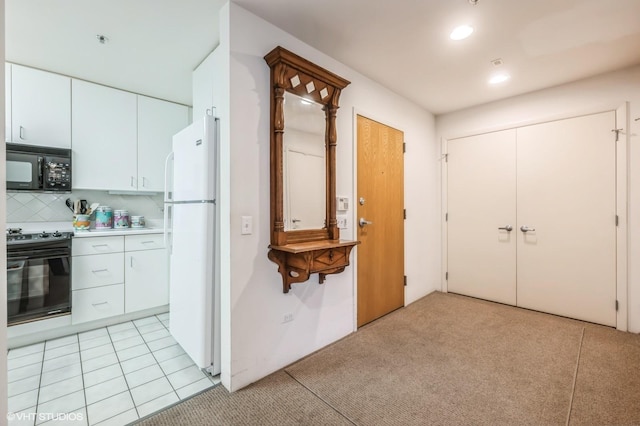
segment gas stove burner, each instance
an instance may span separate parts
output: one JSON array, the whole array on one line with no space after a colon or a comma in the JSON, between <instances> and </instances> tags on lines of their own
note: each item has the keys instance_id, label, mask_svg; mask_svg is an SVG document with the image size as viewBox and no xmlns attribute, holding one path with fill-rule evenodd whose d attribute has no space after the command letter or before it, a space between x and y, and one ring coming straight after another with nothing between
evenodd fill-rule
<instances>
[{"instance_id":1,"label":"gas stove burner","mask_svg":"<svg viewBox=\"0 0 640 426\"><path fill-rule=\"evenodd\" d=\"M20 228L7 228L6 230L6 234L9 235L17 235L22 233L22 229Z\"/></svg>"}]
</instances>

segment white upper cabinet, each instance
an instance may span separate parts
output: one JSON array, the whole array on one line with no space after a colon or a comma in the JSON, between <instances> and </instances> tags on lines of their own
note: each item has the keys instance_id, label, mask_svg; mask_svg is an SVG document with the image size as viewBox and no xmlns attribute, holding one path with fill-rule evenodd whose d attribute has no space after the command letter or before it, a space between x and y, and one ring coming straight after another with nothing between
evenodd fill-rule
<instances>
[{"instance_id":1,"label":"white upper cabinet","mask_svg":"<svg viewBox=\"0 0 640 426\"><path fill-rule=\"evenodd\" d=\"M137 155L138 162L137 191L143 191L160 192L164 191L164 170L166 157L171 152L173 135L177 133L188 125L188 107L173 103L138 95L138 132Z\"/></svg>"},{"instance_id":2,"label":"white upper cabinet","mask_svg":"<svg viewBox=\"0 0 640 426\"><path fill-rule=\"evenodd\" d=\"M135 191L137 186L137 95L127 92L79 80L73 79L72 86L73 111L72 118L73 144L73 187L80 189Z\"/></svg>"},{"instance_id":3,"label":"white upper cabinet","mask_svg":"<svg viewBox=\"0 0 640 426\"><path fill-rule=\"evenodd\" d=\"M215 94L225 90L223 78L215 78L220 75L225 68L223 55L221 49L216 49L195 69L192 75L193 107L193 121L196 121L208 113L218 116L214 108L217 101Z\"/></svg>"},{"instance_id":4,"label":"white upper cabinet","mask_svg":"<svg viewBox=\"0 0 640 426\"><path fill-rule=\"evenodd\" d=\"M32 145L38 145L63 148L71 148L71 78L14 64L11 67L11 107L9 112L11 121L11 138L7 137L11 142Z\"/></svg>"},{"instance_id":5,"label":"white upper cabinet","mask_svg":"<svg viewBox=\"0 0 640 426\"><path fill-rule=\"evenodd\" d=\"M5 142L11 142L11 63L5 63Z\"/></svg>"}]
</instances>

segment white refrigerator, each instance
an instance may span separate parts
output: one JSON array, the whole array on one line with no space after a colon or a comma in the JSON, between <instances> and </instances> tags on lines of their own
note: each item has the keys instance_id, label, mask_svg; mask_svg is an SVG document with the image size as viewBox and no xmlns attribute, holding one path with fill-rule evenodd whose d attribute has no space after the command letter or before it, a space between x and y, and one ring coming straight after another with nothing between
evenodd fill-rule
<instances>
[{"instance_id":1,"label":"white refrigerator","mask_svg":"<svg viewBox=\"0 0 640 426\"><path fill-rule=\"evenodd\" d=\"M206 115L173 136L173 151L166 159L164 208L165 220L165 244L168 250L170 270L170 333L198 366L213 375L220 374L220 292L215 280L216 258L216 193L218 120L212 116Z\"/></svg>"}]
</instances>

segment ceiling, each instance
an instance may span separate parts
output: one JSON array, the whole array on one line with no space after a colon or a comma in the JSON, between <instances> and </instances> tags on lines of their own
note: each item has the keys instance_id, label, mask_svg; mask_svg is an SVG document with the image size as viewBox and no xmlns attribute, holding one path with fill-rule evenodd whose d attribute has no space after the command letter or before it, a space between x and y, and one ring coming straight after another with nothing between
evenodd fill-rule
<instances>
[{"instance_id":1,"label":"ceiling","mask_svg":"<svg viewBox=\"0 0 640 426\"><path fill-rule=\"evenodd\" d=\"M440 114L576 80L640 63L640 0L478 0L475 6L467 0L231 0L234 2L435 114ZM191 72L218 43L217 12L225 0L111 0L107 2L92 0L6 0L6 60L53 71L185 104L191 105ZM476 30L467 40L451 41L447 35L459 24L469 24ZM510 73L510 81L493 86L486 82L498 70ZM110 39L105 45L99 43L95 34L103 34ZM504 63L496 68L490 61L501 58Z\"/></svg>"}]
</instances>

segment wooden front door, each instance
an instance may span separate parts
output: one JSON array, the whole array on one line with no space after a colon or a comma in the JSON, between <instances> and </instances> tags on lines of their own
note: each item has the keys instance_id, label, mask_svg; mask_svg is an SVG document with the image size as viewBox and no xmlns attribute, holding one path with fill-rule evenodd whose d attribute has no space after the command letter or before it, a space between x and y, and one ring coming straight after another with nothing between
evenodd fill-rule
<instances>
[{"instance_id":1,"label":"wooden front door","mask_svg":"<svg viewBox=\"0 0 640 426\"><path fill-rule=\"evenodd\" d=\"M357 323L359 327L403 306L404 306L404 209L403 132L358 115L357 120L357 197L355 201L357 205L357 239L361 242L357 250L358 277L357 282ZM361 220L371 223L360 225Z\"/></svg>"}]
</instances>

